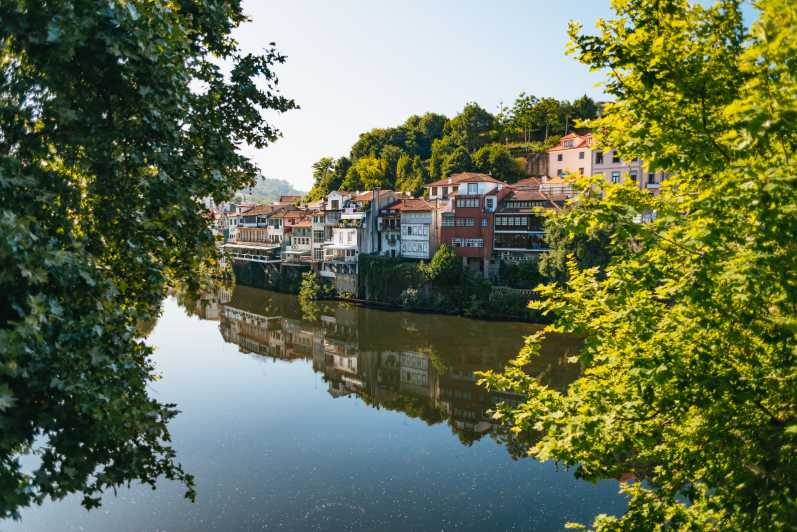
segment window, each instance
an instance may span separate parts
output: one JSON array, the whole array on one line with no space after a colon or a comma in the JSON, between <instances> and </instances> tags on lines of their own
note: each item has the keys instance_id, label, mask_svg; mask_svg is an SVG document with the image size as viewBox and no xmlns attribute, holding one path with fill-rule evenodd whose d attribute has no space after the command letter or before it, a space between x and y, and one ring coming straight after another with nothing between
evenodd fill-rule
<instances>
[{"instance_id":1,"label":"window","mask_svg":"<svg viewBox=\"0 0 797 532\"><path fill-rule=\"evenodd\" d=\"M621 161L619 154L615 151L613 151L612 154L612 163L620 163Z\"/></svg>"},{"instance_id":2,"label":"window","mask_svg":"<svg viewBox=\"0 0 797 532\"><path fill-rule=\"evenodd\" d=\"M459 227L471 227L475 226L475 222L474 218L470 217L459 217L455 219L455 225Z\"/></svg>"},{"instance_id":3,"label":"window","mask_svg":"<svg viewBox=\"0 0 797 532\"><path fill-rule=\"evenodd\" d=\"M565 148L572 148L573 146L573 142L572 140L568 140L563 142L565 143L563 144Z\"/></svg>"},{"instance_id":4,"label":"window","mask_svg":"<svg viewBox=\"0 0 797 532\"><path fill-rule=\"evenodd\" d=\"M467 183L467 193L470 194L478 194L478 183Z\"/></svg>"},{"instance_id":5,"label":"window","mask_svg":"<svg viewBox=\"0 0 797 532\"><path fill-rule=\"evenodd\" d=\"M485 203L486 210L487 209L492 211L494 208L494 203L495 199L493 198L486 198Z\"/></svg>"},{"instance_id":6,"label":"window","mask_svg":"<svg viewBox=\"0 0 797 532\"><path fill-rule=\"evenodd\" d=\"M406 235L412 235L412 226L405 226L406 230Z\"/></svg>"},{"instance_id":7,"label":"window","mask_svg":"<svg viewBox=\"0 0 797 532\"><path fill-rule=\"evenodd\" d=\"M579 168L579 173L580 175L584 175L584 168L582 167Z\"/></svg>"},{"instance_id":8,"label":"window","mask_svg":"<svg viewBox=\"0 0 797 532\"><path fill-rule=\"evenodd\" d=\"M584 151L580 151L579 154L579 159L584 159L585 153Z\"/></svg>"},{"instance_id":9,"label":"window","mask_svg":"<svg viewBox=\"0 0 797 532\"><path fill-rule=\"evenodd\" d=\"M331 203L332 210L337 210L340 208L340 204L339 200L332 200Z\"/></svg>"},{"instance_id":10,"label":"window","mask_svg":"<svg viewBox=\"0 0 797 532\"><path fill-rule=\"evenodd\" d=\"M647 180L648 184L655 184L656 181L655 176L655 172L649 172L648 174L648 178Z\"/></svg>"},{"instance_id":11,"label":"window","mask_svg":"<svg viewBox=\"0 0 797 532\"><path fill-rule=\"evenodd\" d=\"M458 199L456 202L456 208L479 208L479 200L476 198L466 198L464 199Z\"/></svg>"},{"instance_id":12,"label":"window","mask_svg":"<svg viewBox=\"0 0 797 532\"><path fill-rule=\"evenodd\" d=\"M557 154L557 161L559 162L563 161L563 155L561 154Z\"/></svg>"},{"instance_id":13,"label":"window","mask_svg":"<svg viewBox=\"0 0 797 532\"><path fill-rule=\"evenodd\" d=\"M444 227L450 227L454 226L454 217L452 213L444 213L442 216L442 221L441 225Z\"/></svg>"},{"instance_id":14,"label":"window","mask_svg":"<svg viewBox=\"0 0 797 532\"><path fill-rule=\"evenodd\" d=\"M615 184L620 182L620 172L618 171L613 171L611 174L611 182Z\"/></svg>"},{"instance_id":15,"label":"window","mask_svg":"<svg viewBox=\"0 0 797 532\"><path fill-rule=\"evenodd\" d=\"M598 164L603 164L604 162L604 158L602 150L595 153L595 163Z\"/></svg>"},{"instance_id":16,"label":"window","mask_svg":"<svg viewBox=\"0 0 797 532\"><path fill-rule=\"evenodd\" d=\"M455 238L451 240L454 247L484 248L483 239L471 239Z\"/></svg>"},{"instance_id":17,"label":"window","mask_svg":"<svg viewBox=\"0 0 797 532\"><path fill-rule=\"evenodd\" d=\"M482 220L482 227L486 227L488 224L488 219L485 217L483 217Z\"/></svg>"},{"instance_id":18,"label":"window","mask_svg":"<svg viewBox=\"0 0 797 532\"><path fill-rule=\"evenodd\" d=\"M437 196L437 187L431 187L431 195L433 196Z\"/></svg>"},{"instance_id":19,"label":"window","mask_svg":"<svg viewBox=\"0 0 797 532\"><path fill-rule=\"evenodd\" d=\"M637 180L637 172L633 171L635 172L630 172L630 179L634 182L638 181Z\"/></svg>"}]
</instances>

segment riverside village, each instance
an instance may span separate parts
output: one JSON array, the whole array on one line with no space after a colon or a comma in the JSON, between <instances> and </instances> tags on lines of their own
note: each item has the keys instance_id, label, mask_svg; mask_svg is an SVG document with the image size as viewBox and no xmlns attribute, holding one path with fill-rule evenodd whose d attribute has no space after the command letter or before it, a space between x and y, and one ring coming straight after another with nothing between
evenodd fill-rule
<instances>
[{"instance_id":1,"label":"riverside village","mask_svg":"<svg viewBox=\"0 0 797 532\"><path fill-rule=\"evenodd\" d=\"M601 176L612 184L631 183L652 194L657 193L665 176L638 159L624 161L615 150L595 149L590 131L566 133L548 152L517 156L516 161L524 175L510 184L486 173L458 172L423 185L423 193L414 198L411 192L378 189L357 191L334 190L311 202L299 195L282 196L268 205L243 201L212 205L210 209L216 235L225 254L233 263L233 270L239 283L257 287L298 291L302 273L312 272L338 296L384 304L361 281L371 263L363 261L363 256L374 256L412 261L430 261L441 246L448 246L460 258L464 270L488 281L501 293L512 292L527 298L533 289L508 286L502 273L512 266L525 261L537 262L540 254L549 250L545 237L545 218L549 213L567 208L567 201L576 194L573 183L580 176Z\"/></svg>"},{"instance_id":2,"label":"riverside village","mask_svg":"<svg viewBox=\"0 0 797 532\"><path fill-rule=\"evenodd\" d=\"M0 0L0 532L253 532L475 532L585 530L600 532L797 532L797 58L797 0L383 1L349 0Z\"/></svg>"}]
</instances>

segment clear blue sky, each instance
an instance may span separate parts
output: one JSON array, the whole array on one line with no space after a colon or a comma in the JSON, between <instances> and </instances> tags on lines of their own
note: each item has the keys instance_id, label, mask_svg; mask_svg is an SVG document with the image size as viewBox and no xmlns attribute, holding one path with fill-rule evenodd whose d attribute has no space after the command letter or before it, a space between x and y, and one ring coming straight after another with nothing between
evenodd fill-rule
<instances>
[{"instance_id":1,"label":"clear blue sky","mask_svg":"<svg viewBox=\"0 0 797 532\"><path fill-rule=\"evenodd\" d=\"M596 99L601 97L600 76L564 53L567 40L566 30L569 19L582 22L586 30L592 30L597 18L610 16L609 0L580 0L573 2L555 2L540 0L505 0L498 2L441 0L390 2L386 0L299 0L287 2L247 0L243 8L252 20L235 33L244 51L257 51L273 40L288 61L277 69L283 94L295 99L302 108L271 119L282 132L284 137L264 150L245 149L245 153L257 162L265 176L285 179L303 191L312 185L311 164L323 156L346 155L360 133L375 127L398 125L411 115L432 111L452 116L473 100L494 113L501 101L509 105L520 92L571 100L586 93Z\"/></svg>"}]
</instances>

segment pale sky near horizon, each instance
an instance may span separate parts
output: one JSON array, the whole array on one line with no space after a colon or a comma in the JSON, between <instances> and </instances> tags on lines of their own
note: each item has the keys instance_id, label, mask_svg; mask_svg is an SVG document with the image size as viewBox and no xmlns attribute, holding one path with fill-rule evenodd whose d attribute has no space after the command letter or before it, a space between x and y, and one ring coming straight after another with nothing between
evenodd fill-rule
<instances>
[{"instance_id":1,"label":"pale sky near horizon","mask_svg":"<svg viewBox=\"0 0 797 532\"><path fill-rule=\"evenodd\" d=\"M576 2L553 2L542 0L504 0L500 2L459 1L451 0L390 2L386 0L300 0L277 2L270 0L244 0L244 11L253 20L236 30L235 35L244 51L260 52L272 40L288 60L276 68L281 93L296 100L301 109L270 117L270 122L282 131L283 137L262 151L246 148L244 152L256 161L264 176L284 179L305 192L312 186L311 164L323 156L345 156L362 131L398 125L411 115L434 111L453 117L468 101L475 101L494 114L502 101L508 106L520 92L571 100L585 93L598 100L603 94L595 85L602 77L565 54L568 20L578 20L591 32L598 18L610 16L609 0L580 0Z\"/></svg>"}]
</instances>

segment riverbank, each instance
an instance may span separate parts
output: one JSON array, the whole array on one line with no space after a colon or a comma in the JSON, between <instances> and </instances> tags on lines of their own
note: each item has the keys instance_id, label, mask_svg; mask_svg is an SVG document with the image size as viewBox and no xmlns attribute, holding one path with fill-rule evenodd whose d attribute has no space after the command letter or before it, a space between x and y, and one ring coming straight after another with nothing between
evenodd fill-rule
<instances>
[{"instance_id":1,"label":"riverbank","mask_svg":"<svg viewBox=\"0 0 797 532\"><path fill-rule=\"evenodd\" d=\"M432 265L389 258L360 256L357 293L335 290L334 284L314 273L314 283L318 285L306 296L311 300L344 301L367 307L435 314L453 315L493 321L521 321L531 323L550 323L550 317L528 307L529 301L534 298L533 290L495 286L481 276L465 271L427 273ZM309 268L266 268L254 263L243 263L235 261L232 266L236 283L245 286L298 295L302 289L302 276L311 273Z\"/></svg>"}]
</instances>

